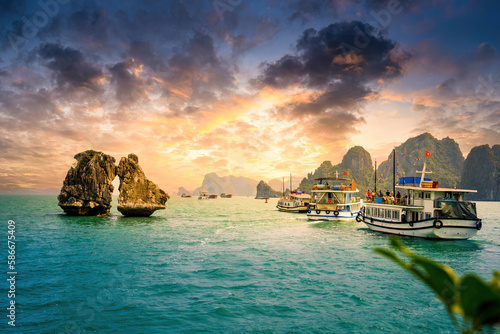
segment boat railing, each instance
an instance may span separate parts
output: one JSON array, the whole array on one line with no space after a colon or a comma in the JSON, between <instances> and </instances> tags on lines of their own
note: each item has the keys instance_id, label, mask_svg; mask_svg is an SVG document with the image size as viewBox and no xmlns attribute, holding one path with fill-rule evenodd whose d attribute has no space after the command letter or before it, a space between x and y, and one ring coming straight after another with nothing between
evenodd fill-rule
<instances>
[{"instance_id":1,"label":"boat railing","mask_svg":"<svg viewBox=\"0 0 500 334\"><path fill-rule=\"evenodd\" d=\"M389 196L377 197L379 196L373 196L369 197L365 197L367 198L365 199L367 203L385 204L400 205L409 205L409 201L408 198L393 198Z\"/></svg>"},{"instance_id":2,"label":"boat railing","mask_svg":"<svg viewBox=\"0 0 500 334\"><path fill-rule=\"evenodd\" d=\"M352 186L350 185L330 185L321 184L317 185L313 185L312 190L331 190L346 191L350 191L352 190Z\"/></svg>"}]
</instances>

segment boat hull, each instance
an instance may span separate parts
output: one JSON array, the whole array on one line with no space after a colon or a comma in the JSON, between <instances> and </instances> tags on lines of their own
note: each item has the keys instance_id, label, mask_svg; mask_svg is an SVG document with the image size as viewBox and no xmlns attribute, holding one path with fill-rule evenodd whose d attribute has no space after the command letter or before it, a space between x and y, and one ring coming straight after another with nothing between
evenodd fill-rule
<instances>
[{"instance_id":1,"label":"boat hull","mask_svg":"<svg viewBox=\"0 0 500 334\"><path fill-rule=\"evenodd\" d=\"M278 210L283 212L302 213L306 213L307 211L307 206L288 207L277 205Z\"/></svg>"},{"instance_id":2,"label":"boat hull","mask_svg":"<svg viewBox=\"0 0 500 334\"><path fill-rule=\"evenodd\" d=\"M371 230L384 233L400 235L434 239L468 239L476 235L478 230L481 228L481 219L455 219L451 218L429 219L412 222L413 227L408 223L383 221L379 219L363 216L362 220Z\"/></svg>"},{"instance_id":3,"label":"boat hull","mask_svg":"<svg viewBox=\"0 0 500 334\"><path fill-rule=\"evenodd\" d=\"M319 210L308 210L307 215L308 220L314 220L343 221L347 221L354 220L358 214L359 211L339 211ZM335 212L338 212L338 215L335 215Z\"/></svg>"}]
</instances>

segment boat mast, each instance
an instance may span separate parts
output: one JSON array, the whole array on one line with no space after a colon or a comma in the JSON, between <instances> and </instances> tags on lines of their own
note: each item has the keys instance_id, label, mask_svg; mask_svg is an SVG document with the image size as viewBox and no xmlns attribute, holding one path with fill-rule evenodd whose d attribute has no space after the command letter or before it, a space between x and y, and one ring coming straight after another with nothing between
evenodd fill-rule
<instances>
[{"instance_id":1,"label":"boat mast","mask_svg":"<svg viewBox=\"0 0 500 334\"><path fill-rule=\"evenodd\" d=\"M285 196L284 183L284 176L282 179L282 196L284 197Z\"/></svg>"},{"instance_id":2,"label":"boat mast","mask_svg":"<svg viewBox=\"0 0 500 334\"><path fill-rule=\"evenodd\" d=\"M375 183L374 187L374 191L376 194L377 188L377 163L375 158L375 170L374 185Z\"/></svg>"},{"instance_id":3,"label":"boat mast","mask_svg":"<svg viewBox=\"0 0 500 334\"><path fill-rule=\"evenodd\" d=\"M290 172L290 193L291 195L292 187L292 175Z\"/></svg>"},{"instance_id":4,"label":"boat mast","mask_svg":"<svg viewBox=\"0 0 500 334\"><path fill-rule=\"evenodd\" d=\"M395 189L396 167L396 151L394 147L393 152L393 193L395 196Z\"/></svg>"}]
</instances>

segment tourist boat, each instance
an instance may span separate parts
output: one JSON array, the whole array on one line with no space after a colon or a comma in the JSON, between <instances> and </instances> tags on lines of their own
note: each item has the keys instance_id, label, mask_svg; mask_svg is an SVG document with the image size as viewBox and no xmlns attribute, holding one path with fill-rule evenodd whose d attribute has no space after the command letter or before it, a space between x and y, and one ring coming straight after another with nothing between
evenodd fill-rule
<instances>
[{"instance_id":1,"label":"tourist boat","mask_svg":"<svg viewBox=\"0 0 500 334\"><path fill-rule=\"evenodd\" d=\"M280 198L276 207L277 207L279 211L288 212L304 213L307 212L311 196L300 191L296 190L291 192L289 196L284 196Z\"/></svg>"},{"instance_id":2,"label":"tourist boat","mask_svg":"<svg viewBox=\"0 0 500 334\"><path fill-rule=\"evenodd\" d=\"M200 194L198 198L200 200L206 200L204 199L208 200L209 199L209 195L208 192L204 191L200 191Z\"/></svg>"},{"instance_id":3,"label":"tourist boat","mask_svg":"<svg viewBox=\"0 0 500 334\"><path fill-rule=\"evenodd\" d=\"M374 197L367 202L356 220L362 221L372 230L386 233L427 238L452 239L467 239L473 237L482 226L482 221L477 216L475 203L465 201L463 196L467 193L473 193L478 191L452 188L438 188L438 182L425 178L426 163L424 163L423 171L416 173L422 173L422 177L405 177L399 178L399 183L393 187L402 194L406 194L400 198L391 198Z\"/></svg>"},{"instance_id":4,"label":"tourist boat","mask_svg":"<svg viewBox=\"0 0 500 334\"><path fill-rule=\"evenodd\" d=\"M223 193L219 196L222 198L232 198L232 194L227 194Z\"/></svg>"},{"instance_id":5,"label":"tourist boat","mask_svg":"<svg viewBox=\"0 0 500 334\"><path fill-rule=\"evenodd\" d=\"M311 201L307 210L307 217L311 220L352 220L356 218L362 206L362 201L359 195L359 191L356 187L354 179L338 178L338 172L336 172L336 177L322 178L315 179L316 183L312 188L312 194Z\"/></svg>"},{"instance_id":6,"label":"tourist boat","mask_svg":"<svg viewBox=\"0 0 500 334\"><path fill-rule=\"evenodd\" d=\"M189 195L188 195L184 193L180 196L183 198L190 198L193 196Z\"/></svg>"},{"instance_id":7,"label":"tourist boat","mask_svg":"<svg viewBox=\"0 0 500 334\"><path fill-rule=\"evenodd\" d=\"M210 197L208 198L212 199L216 199L217 197L217 195L212 195L214 194L208 196Z\"/></svg>"}]
</instances>

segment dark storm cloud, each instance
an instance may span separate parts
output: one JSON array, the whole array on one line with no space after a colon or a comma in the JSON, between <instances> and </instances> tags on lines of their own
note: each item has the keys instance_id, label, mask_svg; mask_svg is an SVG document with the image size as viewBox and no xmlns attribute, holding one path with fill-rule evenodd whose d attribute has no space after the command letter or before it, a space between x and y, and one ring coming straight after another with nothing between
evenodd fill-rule
<instances>
[{"instance_id":1,"label":"dark storm cloud","mask_svg":"<svg viewBox=\"0 0 500 334\"><path fill-rule=\"evenodd\" d=\"M375 79L383 79L396 77L402 74L402 60L396 58L395 49L395 43L380 35L373 35L371 26L357 21L352 21L333 24L318 31L311 29L306 30L296 43L297 55L286 55L276 62L264 64L264 72L258 79L264 84L276 87L284 87L293 85L299 82L310 88L321 88L336 80L344 80L348 83L359 82L368 82Z\"/></svg>"},{"instance_id":2,"label":"dark storm cloud","mask_svg":"<svg viewBox=\"0 0 500 334\"><path fill-rule=\"evenodd\" d=\"M103 74L102 70L98 67L86 62L83 54L78 50L51 43L40 45L38 53L41 58L48 61L45 66L53 71L55 78L60 89L74 89L85 88L95 92L100 88L97 79L101 78Z\"/></svg>"},{"instance_id":3,"label":"dark storm cloud","mask_svg":"<svg viewBox=\"0 0 500 334\"><path fill-rule=\"evenodd\" d=\"M408 56L397 52L395 43L379 34L375 35L371 26L357 21L352 21L333 24L318 31L311 29L306 30L298 40L296 44L297 53L293 55L287 54L276 62L263 64L263 74L257 79L258 84L281 88L298 85L321 91L321 95L310 101L297 104L295 109L289 109L293 114L300 115L306 113L321 113L330 108L346 108L353 107L362 102L374 89L369 87L371 83L401 76L403 66Z\"/></svg>"},{"instance_id":4,"label":"dark storm cloud","mask_svg":"<svg viewBox=\"0 0 500 334\"><path fill-rule=\"evenodd\" d=\"M120 104L131 104L136 102L141 99L146 97L147 95L145 88L145 80L140 77L135 75L133 72L140 69L140 65L136 63L133 59L128 59L126 60L115 64L109 68L111 75L111 82L115 84L116 94L115 96Z\"/></svg>"}]
</instances>

